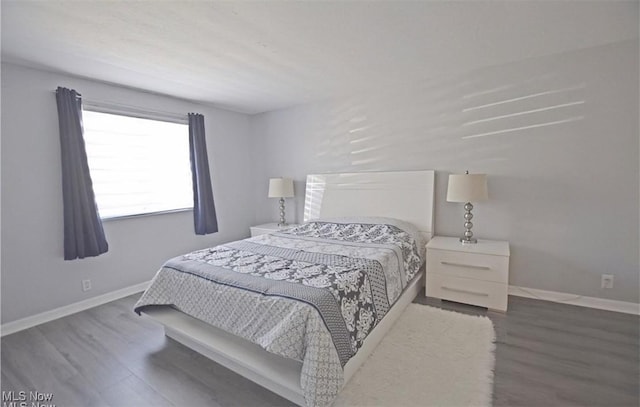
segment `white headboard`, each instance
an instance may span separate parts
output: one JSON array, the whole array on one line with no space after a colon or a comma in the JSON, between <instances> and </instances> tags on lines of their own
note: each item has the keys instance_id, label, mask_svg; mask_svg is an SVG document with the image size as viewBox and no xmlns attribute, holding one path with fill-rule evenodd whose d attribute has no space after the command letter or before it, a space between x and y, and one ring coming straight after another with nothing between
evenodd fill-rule
<instances>
[{"instance_id":1,"label":"white headboard","mask_svg":"<svg viewBox=\"0 0 640 407\"><path fill-rule=\"evenodd\" d=\"M305 201L304 220L307 221L323 217L362 216L379 216L395 218L411 223L417 227L428 240L433 236L434 178L435 172L431 170L420 171L372 172L328 174L313 174L307 176Z\"/></svg>"}]
</instances>

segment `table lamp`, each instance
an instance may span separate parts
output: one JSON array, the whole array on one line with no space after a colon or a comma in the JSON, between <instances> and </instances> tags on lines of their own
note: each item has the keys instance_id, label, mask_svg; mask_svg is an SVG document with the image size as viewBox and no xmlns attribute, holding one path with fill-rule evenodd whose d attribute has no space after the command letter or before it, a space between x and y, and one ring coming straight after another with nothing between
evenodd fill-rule
<instances>
[{"instance_id":1,"label":"table lamp","mask_svg":"<svg viewBox=\"0 0 640 407\"><path fill-rule=\"evenodd\" d=\"M279 227L287 226L285 219L285 204L284 198L289 198L294 196L294 191L293 180L288 178L271 178L269 181L269 185L268 198L280 198L280 221L278 224Z\"/></svg>"},{"instance_id":2,"label":"table lamp","mask_svg":"<svg viewBox=\"0 0 640 407\"><path fill-rule=\"evenodd\" d=\"M472 211L473 207L472 202L484 201L488 199L487 179L485 174L470 174L467 170L465 174L450 174L448 181L447 202L461 202L465 203L464 207L465 211L464 217L465 221L464 225L466 230L463 237L460 238L460 242L464 244L473 244L477 243L477 239L473 238L473 232L471 231L473 224L470 220L473 218Z\"/></svg>"}]
</instances>

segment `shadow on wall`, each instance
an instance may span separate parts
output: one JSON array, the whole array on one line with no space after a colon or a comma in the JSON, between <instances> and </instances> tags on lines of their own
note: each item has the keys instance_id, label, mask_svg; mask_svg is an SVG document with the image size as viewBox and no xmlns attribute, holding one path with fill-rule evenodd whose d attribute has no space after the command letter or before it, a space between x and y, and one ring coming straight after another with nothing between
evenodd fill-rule
<instances>
[{"instance_id":1,"label":"shadow on wall","mask_svg":"<svg viewBox=\"0 0 640 407\"><path fill-rule=\"evenodd\" d=\"M474 207L474 227L480 238L508 240L520 250L514 251L512 273L517 284L636 302L638 291L638 40L633 40L485 68L457 76L427 80L411 85L380 86L369 91L267 116L268 141L284 147L295 143L295 150L279 148L271 159L275 168L284 167L303 182L304 175L317 173L436 169L436 233L440 235L459 235L461 207L445 202L447 174L465 171L488 174L490 200ZM616 287L602 293L594 277L603 273L616 274ZM298 201L298 213L302 213L302 201Z\"/></svg>"},{"instance_id":2,"label":"shadow on wall","mask_svg":"<svg viewBox=\"0 0 640 407\"><path fill-rule=\"evenodd\" d=\"M467 165L484 167L483 163L519 159L509 139L516 137L530 137L533 143L545 143L545 136L575 134L577 130L568 128L585 119L587 80L573 70L560 67L553 71L544 63L532 64L528 62L486 69L438 81L425 81L417 86L379 90L331 104L323 127L316 129L317 149L315 159L325 167L328 162L332 171L371 171L389 169L414 169L439 166L433 160L445 162L459 161Z\"/></svg>"}]
</instances>

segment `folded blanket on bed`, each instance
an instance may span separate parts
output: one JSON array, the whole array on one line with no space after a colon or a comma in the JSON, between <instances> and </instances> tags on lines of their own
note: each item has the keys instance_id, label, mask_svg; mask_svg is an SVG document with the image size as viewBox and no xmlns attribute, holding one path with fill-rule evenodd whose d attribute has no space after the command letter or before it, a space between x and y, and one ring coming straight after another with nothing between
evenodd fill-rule
<instances>
[{"instance_id":1,"label":"folded blanket on bed","mask_svg":"<svg viewBox=\"0 0 640 407\"><path fill-rule=\"evenodd\" d=\"M387 220L383 223L351 223L346 220L310 222L295 228L194 252L169 260L157 274L151 285L136 305L136 313L151 305L171 305L183 312L255 343L272 353L302 361L303 365L301 383L307 405L330 405L342 386L342 368L357 351L368 334L384 316L422 264L420 235L408 226Z\"/></svg>"}]
</instances>

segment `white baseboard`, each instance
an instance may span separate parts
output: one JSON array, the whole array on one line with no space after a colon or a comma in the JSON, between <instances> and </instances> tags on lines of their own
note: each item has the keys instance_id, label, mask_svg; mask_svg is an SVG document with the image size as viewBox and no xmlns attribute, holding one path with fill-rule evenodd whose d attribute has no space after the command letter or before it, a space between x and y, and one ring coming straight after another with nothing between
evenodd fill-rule
<instances>
[{"instance_id":1,"label":"white baseboard","mask_svg":"<svg viewBox=\"0 0 640 407\"><path fill-rule=\"evenodd\" d=\"M47 322L60 318L88 309L143 291L149 286L150 281L145 282L107 293L81 301L38 314L10 322L0 325L0 336L4 336Z\"/></svg>"},{"instance_id":2,"label":"white baseboard","mask_svg":"<svg viewBox=\"0 0 640 407\"><path fill-rule=\"evenodd\" d=\"M640 315L640 304L631 302L620 301L593 297L583 296L566 293L514 286L509 286L508 293L510 295L561 303L605 310L631 314Z\"/></svg>"}]
</instances>

